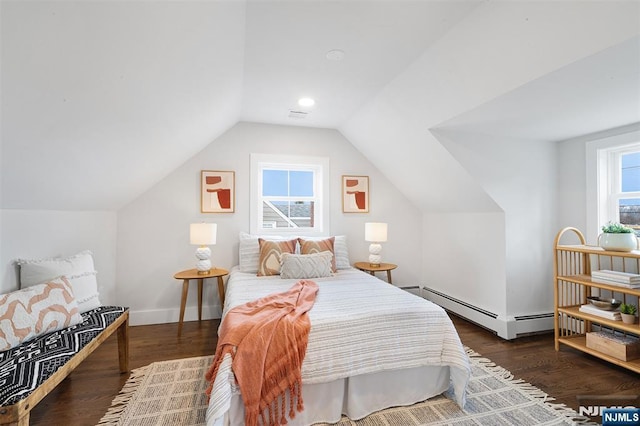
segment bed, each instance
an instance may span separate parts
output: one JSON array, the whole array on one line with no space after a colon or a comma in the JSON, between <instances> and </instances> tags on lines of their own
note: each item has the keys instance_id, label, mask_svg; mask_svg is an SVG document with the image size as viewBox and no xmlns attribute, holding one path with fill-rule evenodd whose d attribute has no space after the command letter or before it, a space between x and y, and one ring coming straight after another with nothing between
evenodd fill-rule
<instances>
[{"instance_id":1,"label":"bed","mask_svg":"<svg viewBox=\"0 0 640 426\"><path fill-rule=\"evenodd\" d=\"M315 303L309 314L311 325L306 357L302 366L302 387L305 409L288 422L292 425L306 425L319 422L334 423L344 414L355 420L379 410L393 406L410 405L440 394L451 388L459 405L464 408L466 387L470 374L468 358L451 321L443 309L430 302L353 268L340 269L329 277L312 278L320 286ZM244 406L231 369L231 357L227 354L216 376L207 412L207 425L242 425L244 421ZM223 316L233 307L273 293L287 291L298 279L282 279L279 275L257 277L255 273L242 271L238 266L230 270Z\"/></svg>"}]
</instances>

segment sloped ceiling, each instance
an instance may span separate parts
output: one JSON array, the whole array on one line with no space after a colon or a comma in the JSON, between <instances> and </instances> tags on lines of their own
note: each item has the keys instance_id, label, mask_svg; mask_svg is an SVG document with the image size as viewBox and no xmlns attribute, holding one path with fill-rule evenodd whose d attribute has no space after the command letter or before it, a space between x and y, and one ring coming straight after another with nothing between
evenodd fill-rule
<instances>
[{"instance_id":1,"label":"sloped ceiling","mask_svg":"<svg viewBox=\"0 0 640 426\"><path fill-rule=\"evenodd\" d=\"M537 2L439 1L187 1L0 2L1 35L1 208L79 210L118 209L145 191L240 120L338 129L419 207L425 210L460 210L470 199L481 212L499 209L429 131L442 126L464 127L466 131L499 132L555 140L639 121L638 100L640 1ZM303 120L287 117L301 95L314 97L317 103ZM326 53L337 48L345 53L341 61L327 60Z\"/></svg>"},{"instance_id":2,"label":"sloped ceiling","mask_svg":"<svg viewBox=\"0 0 640 426\"><path fill-rule=\"evenodd\" d=\"M528 83L470 111L438 125L434 129L452 129L529 140L561 141L638 122L640 118L640 37L633 37L628 40L577 61Z\"/></svg>"},{"instance_id":3,"label":"sloped ceiling","mask_svg":"<svg viewBox=\"0 0 640 426\"><path fill-rule=\"evenodd\" d=\"M73 210L114 210L131 201L236 123L240 115L244 56L245 4L240 2L46 1L42 2L3 1L1 5L2 87L2 208Z\"/></svg>"},{"instance_id":4,"label":"sloped ceiling","mask_svg":"<svg viewBox=\"0 0 640 426\"><path fill-rule=\"evenodd\" d=\"M250 2L247 7L242 120L304 126L336 128L406 68L426 49L479 5L478 0L449 2L431 1L316 1ZM296 102L304 95L316 99L317 103L313 108L301 108ZM301 110L308 113L304 120L289 119L289 110ZM327 59L327 53L333 50L344 51L344 58L338 61Z\"/></svg>"}]
</instances>

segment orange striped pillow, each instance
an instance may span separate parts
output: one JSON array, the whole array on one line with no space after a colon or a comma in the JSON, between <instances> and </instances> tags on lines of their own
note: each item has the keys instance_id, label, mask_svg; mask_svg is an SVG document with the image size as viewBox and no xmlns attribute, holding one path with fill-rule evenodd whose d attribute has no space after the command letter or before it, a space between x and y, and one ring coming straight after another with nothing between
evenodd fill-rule
<instances>
[{"instance_id":1,"label":"orange striped pillow","mask_svg":"<svg viewBox=\"0 0 640 426\"><path fill-rule=\"evenodd\" d=\"M82 322L82 317L79 312L77 303L72 291L72 287L65 277L43 284L32 286L0 296L0 351L8 350L41 335L62 329Z\"/></svg>"},{"instance_id":2,"label":"orange striped pillow","mask_svg":"<svg viewBox=\"0 0 640 426\"><path fill-rule=\"evenodd\" d=\"M260 238L258 239L260 251L259 264L257 276L266 276L279 275L280 273L281 253L294 253L296 248L297 239L285 241L273 241Z\"/></svg>"},{"instance_id":3,"label":"orange striped pillow","mask_svg":"<svg viewBox=\"0 0 640 426\"><path fill-rule=\"evenodd\" d=\"M298 239L300 246L300 254L310 254L319 253L325 251L331 252L332 256L331 264L332 272L337 272L336 261L335 257L334 248L335 237L331 237L326 239L320 240L306 240L302 238Z\"/></svg>"}]
</instances>

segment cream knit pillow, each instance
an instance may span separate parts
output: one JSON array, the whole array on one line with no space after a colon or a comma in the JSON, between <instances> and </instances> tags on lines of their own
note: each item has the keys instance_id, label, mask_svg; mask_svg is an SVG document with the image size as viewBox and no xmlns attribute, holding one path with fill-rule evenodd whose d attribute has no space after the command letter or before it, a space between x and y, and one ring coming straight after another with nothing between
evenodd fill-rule
<instances>
[{"instance_id":1,"label":"cream knit pillow","mask_svg":"<svg viewBox=\"0 0 640 426\"><path fill-rule=\"evenodd\" d=\"M282 261L280 271L281 278L307 279L311 278L328 277L332 275L332 267L333 253L326 251L303 255L284 253L281 256Z\"/></svg>"}]
</instances>

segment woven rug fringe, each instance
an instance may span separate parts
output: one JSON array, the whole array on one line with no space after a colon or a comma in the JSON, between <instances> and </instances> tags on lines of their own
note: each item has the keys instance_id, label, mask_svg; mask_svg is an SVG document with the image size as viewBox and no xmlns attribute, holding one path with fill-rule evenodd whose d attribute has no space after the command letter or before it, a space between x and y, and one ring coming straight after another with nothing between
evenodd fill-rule
<instances>
[{"instance_id":1,"label":"woven rug fringe","mask_svg":"<svg viewBox=\"0 0 640 426\"><path fill-rule=\"evenodd\" d=\"M520 379L515 379L512 373L488 359L483 357L471 348L465 347L467 355L471 358L472 357L481 364L488 370L504 379L526 394L541 401L551 408L558 414L577 425L598 425L587 417L579 415L576 411L568 407L564 404L556 403L550 403L556 399L551 397L546 393L535 386Z\"/></svg>"},{"instance_id":2,"label":"woven rug fringe","mask_svg":"<svg viewBox=\"0 0 640 426\"><path fill-rule=\"evenodd\" d=\"M147 371L150 365L149 365L133 370L132 371L127 381L119 393L113 400L111 406L96 426L114 426L118 424L121 417L122 413L127 407L139 386Z\"/></svg>"}]
</instances>

